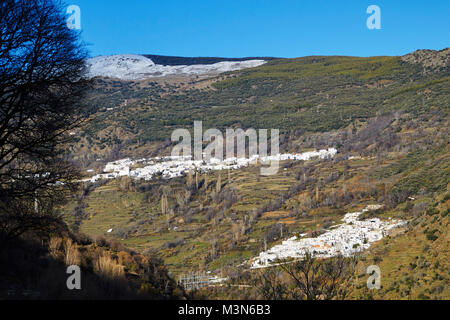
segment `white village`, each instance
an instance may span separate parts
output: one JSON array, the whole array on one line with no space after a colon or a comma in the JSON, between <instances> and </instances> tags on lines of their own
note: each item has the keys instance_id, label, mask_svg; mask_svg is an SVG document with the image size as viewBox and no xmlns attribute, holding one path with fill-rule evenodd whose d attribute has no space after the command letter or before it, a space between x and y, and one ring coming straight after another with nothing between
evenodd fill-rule
<instances>
[{"instance_id":1,"label":"white village","mask_svg":"<svg viewBox=\"0 0 450 320\"><path fill-rule=\"evenodd\" d=\"M168 179L182 176L190 171L196 171L203 172L221 170L234 170L254 164L260 163L264 165L273 161L285 161L289 160L298 161L306 161L315 158L322 159L331 158L336 155L337 150L333 148L316 151L310 151L298 154L280 154L263 157L258 155L254 155L248 158L239 158L233 157L222 160L214 158L207 160L194 160L189 156L180 156L158 157L154 158L133 160L128 158L107 163L103 169L103 173L97 174L90 178L82 181L87 182L94 182L104 179L113 179L124 176L136 179L142 179L148 181L158 176Z\"/></svg>"},{"instance_id":2,"label":"white village","mask_svg":"<svg viewBox=\"0 0 450 320\"><path fill-rule=\"evenodd\" d=\"M386 221L382 221L378 218L372 218L364 220L359 220L360 215L369 211L380 209L382 205L370 205L360 211L348 213L344 216L342 224L334 226L328 231L315 238L303 238L306 234L292 237L266 251L260 253L258 257L254 258L251 262L251 269L262 268L272 266L281 260L293 258L294 259L302 259L308 253L315 257L322 258L327 258L339 255L349 257L370 247L372 243L380 240L391 232L395 228L399 228L405 226L407 222L400 220L390 219Z\"/></svg>"}]
</instances>

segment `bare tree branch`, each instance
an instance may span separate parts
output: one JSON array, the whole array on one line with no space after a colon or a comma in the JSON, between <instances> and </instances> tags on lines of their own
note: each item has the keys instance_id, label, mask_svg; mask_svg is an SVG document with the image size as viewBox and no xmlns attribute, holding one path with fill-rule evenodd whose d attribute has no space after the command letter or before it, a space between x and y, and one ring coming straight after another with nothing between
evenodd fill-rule
<instances>
[{"instance_id":1,"label":"bare tree branch","mask_svg":"<svg viewBox=\"0 0 450 320\"><path fill-rule=\"evenodd\" d=\"M56 223L53 207L56 198L60 204L65 198L61 197L76 186L73 182L78 175L69 163L62 161L57 147L69 138L67 132L79 125L83 118L83 109L79 103L85 91L89 86L89 82L84 80L86 52L77 32L67 29L65 13L59 1L45 0L5 0L0 3L0 234L0 240L18 236L23 233L32 230L42 230L45 225ZM40 210L36 212L34 202L38 196L41 203Z\"/></svg>"}]
</instances>

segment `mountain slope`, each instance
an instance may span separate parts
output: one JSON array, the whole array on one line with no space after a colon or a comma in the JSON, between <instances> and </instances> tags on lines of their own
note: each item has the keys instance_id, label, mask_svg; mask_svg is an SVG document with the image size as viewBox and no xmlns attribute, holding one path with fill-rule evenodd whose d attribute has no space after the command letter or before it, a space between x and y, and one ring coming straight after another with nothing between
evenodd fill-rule
<instances>
[{"instance_id":1,"label":"mountain slope","mask_svg":"<svg viewBox=\"0 0 450 320\"><path fill-rule=\"evenodd\" d=\"M102 153L116 145L123 150L129 148L133 150L143 149L144 145L153 145L169 139L172 131L178 128L191 128L194 120L202 120L205 127L225 128L229 127L256 128L278 128L288 137L305 131L322 132L342 128L361 120L365 120L378 114L401 111L417 114L430 111L432 106L447 114L448 110L450 72L445 68L424 74L421 63L410 63L399 57L379 57L365 58L343 57L307 57L295 59L272 60L262 66L224 74L208 80L184 79L171 81L166 77L140 82L112 80L97 80L97 85L86 101L96 118L89 124L84 137L79 137L85 146L93 144Z\"/></svg>"},{"instance_id":2,"label":"mountain slope","mask_svg":"<svg viewBox=\"0 0 450 320\"><path fill-rule=\"evenodd\" d=\"M204 129L214 127L222 130L229 127L278 128L282 131L280 151L293 153L330 147L338 148L338 153L333 160L301 163L282 162L280 171L274 177L260 177L257 165L230 172L217 172L166 180L138 181L126 178L89 184L64 211L72 224L89 234L113 236L139 252L156 251L173 274L181 275L198 269L227 274L233 284L246 284L253 275L246 272L248 261L263 250L265 241L270 248L295 233L319 234L340 220L345 212L354 212L369 204L379 204L385 206L375 215L383 219L394 218L410 221L406 233L394 234L360 257L361 265L379 264L393 276L386 276L387 287L373 297L407 298L448 297L449 291L445 276L449 266L445 244L448 238L449 140L450 75L446 61L448 50L438 52L440 66L427 69L428 61L435 61L436 52L421 52L413 62L407 57L309 57L294 59L272 60L259 67L231 72L207 79L154 79L143 81L95 80L96 86L84 102L90 104L92 121L74 135L75 143L68 147L68 158L96 171L102 169L105 162L128 157L136 158L149 155L169 155L172 145L168 139L175 128L192 129L193 120L202 120ZM437 267L414 269L415 255L428 248L433 250L419 260ZM215 293L235 298L252 297L249 291L229 289ZM409 291L410 280L423 274L421 286ZM355 288L355 295L364 295L364 272L361 271L359 288Z\"/></svg>"}]
</instances>

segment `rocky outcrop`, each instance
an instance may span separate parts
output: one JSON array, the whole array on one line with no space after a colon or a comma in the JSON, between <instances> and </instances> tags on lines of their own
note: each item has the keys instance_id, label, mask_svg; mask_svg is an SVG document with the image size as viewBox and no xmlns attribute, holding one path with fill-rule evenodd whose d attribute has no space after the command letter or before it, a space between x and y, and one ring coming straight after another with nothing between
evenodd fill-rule
<instances>
[{"instance_id":1,"label":"rocky outcrop","mask_svg":"<svg viewBox=\"0 0 450 320\"><path fill-rule=\"evenodd\" d=\"M436 72L449 70L450 66L450 48L446 48L440 51L432 50L418 50L412 53L406 55L402 57L402 61L413 64L421 64L427 72Z\"/></svg>"}]
</instances>

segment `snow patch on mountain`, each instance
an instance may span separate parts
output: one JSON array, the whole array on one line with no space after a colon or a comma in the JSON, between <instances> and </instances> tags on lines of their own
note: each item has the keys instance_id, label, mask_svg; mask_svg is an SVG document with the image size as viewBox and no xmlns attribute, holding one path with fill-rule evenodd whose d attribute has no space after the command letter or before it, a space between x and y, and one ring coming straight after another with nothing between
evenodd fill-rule
<instances>
[{"instance_id":1,"label":"snow patch on mountain","mask_svg":"<svg viewBox=\"0 0 450 320\"><path fill-rule=\"evenodd\" d=\"M155 64L151 59L139 55L123 54L124 55L100 56L86 60L86 64L88 69L88 77L91 78L99 76L105 77L116 78L124 80L142 80L150 78L161 77L173 75L190 75L217 74L225 72L238 70L260 66L267 62L263 60L229 61L225 61L212 64L196 65L189 65L167 66Z\"/></svg>"}]
</instances>

